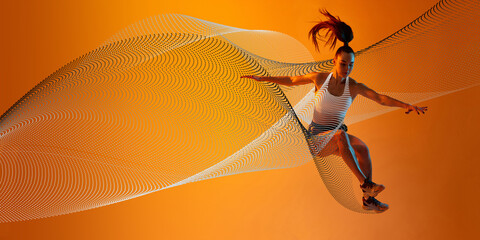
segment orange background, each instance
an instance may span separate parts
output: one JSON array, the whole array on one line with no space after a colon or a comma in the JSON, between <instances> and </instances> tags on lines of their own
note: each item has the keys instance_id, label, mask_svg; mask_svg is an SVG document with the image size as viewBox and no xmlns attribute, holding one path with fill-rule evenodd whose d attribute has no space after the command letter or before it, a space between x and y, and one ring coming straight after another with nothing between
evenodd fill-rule
<instances>
[{"instance_id":1,"label":"orange background","mask_svg":"<svg viewBox=\"0 0 480 240\"><path fill-rule=\"evenodd\" d=\"M476 150L480 129L475 123L480 122L480 111L476 103L480 98L480 87L475 87L418 104L429 108L428 114L421 116L404 114L399 110L349 126L349 133L359 137L369 146L374 166L374 180L388 186L379 199L390 204L391 209L381 215L363 215L345 209L330 196L312 162L296 168L247 173L187 184L100 208L60 216L21 222L0 224L0 239L246 239L458 239L473 238L479 234L480 207L476 203L480 178L476 171L480 166ZM295 1L252 0L232 1L110 1L99 2L90 0L81 2L45 1L26 3L3 2L0 14L1 37L0 92L0 113L4 112L29 90L52 73L75 58L93 50L111 36L130 24L148 17L165 13L179 13L238 28L271 30L288 34L301 42L313 53L316 60L330 58L334 53L324 48L321 54L316 53L306 34L315 20L319 20L318 7L325 7L352 27L356 36L350 45L357 51L386 37L412 21L435 4L435 0L413 1L350 0L338 1L311 0Z\"/></svg>"}]
</instances>

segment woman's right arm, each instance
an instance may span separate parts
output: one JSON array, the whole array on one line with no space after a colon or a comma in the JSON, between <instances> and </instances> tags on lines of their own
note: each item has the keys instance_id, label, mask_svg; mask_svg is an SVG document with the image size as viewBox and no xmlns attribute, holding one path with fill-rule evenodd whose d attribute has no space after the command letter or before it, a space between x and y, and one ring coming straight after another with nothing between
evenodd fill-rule
<instances>
[{"instance_id":1,"label":"woman's right arm","mask_svg":"<svg viewBox=\"0 0 480 240\"><path fill-rule=\"evenodd\" d=\"M273 82L282 85L290 86L301 85L305 84L314 83L315 80L318 73L314 72L308 74L299 76L278 76L272 77L262 76L258 76L250 75L240 77L242 78L250 78L259 81L264 81Z\"/></svg>"}]
</instances>

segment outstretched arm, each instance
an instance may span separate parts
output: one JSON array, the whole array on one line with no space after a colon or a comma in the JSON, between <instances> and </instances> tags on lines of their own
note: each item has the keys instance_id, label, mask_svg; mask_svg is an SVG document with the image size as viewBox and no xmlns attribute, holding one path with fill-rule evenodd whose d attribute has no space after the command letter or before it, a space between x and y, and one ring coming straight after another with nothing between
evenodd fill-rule
<instances>
[{"instance_id":1,"label":"outstretched arm","mask_svg":"<svg viewBox=\"0 0 480 240\"><path fill-rule=\"evenodd\" d=\"M259 81L265 81L272 82L283 85L290 86L301 85L305 84L314 83L315 78L317 74L313 72L305 75L297 76L274 76L276 77L259 76L249 75L245 76L241 76L241 78L250 78Z\"/></svg>"},{"instance_id":2,"label":"outstretched arm","mask_svg":"<svg viewBox=\"0 0 480 240\"><path fill-rule=\"evenodd\" d=\"M424 113L427 109L427 107L419 107L405 103L391 97L385 95L379 94L362 83L357 83L357 88L358 94L359 94L372 100L384 106L397 107L405 108L407 110L406 114L407 114L414 110L419 114L420 112Z\"/></svg>"}]
</instances>

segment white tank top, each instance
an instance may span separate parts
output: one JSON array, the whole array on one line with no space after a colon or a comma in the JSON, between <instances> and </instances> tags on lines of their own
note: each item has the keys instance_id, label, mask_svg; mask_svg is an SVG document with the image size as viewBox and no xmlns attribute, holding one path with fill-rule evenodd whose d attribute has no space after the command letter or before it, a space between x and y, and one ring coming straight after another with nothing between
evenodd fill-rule
<instances>
[{"instance_id":1,"label":"white tank top","mask_svg":"<svg viewBox=\"0 0 480 240\"><path fill-rule=\"evenodd\" d=\"M352 100L349 89L349 77L347 76L344 90L342 96L334 96L327 90L330 79L333 73L330 73L321 88L316 92L315 97L315 104L313 116L313 122L318 124L327 126L336 127L342 123L346 114L346 113L352 102Z\"/></svg>"}]
</instances>

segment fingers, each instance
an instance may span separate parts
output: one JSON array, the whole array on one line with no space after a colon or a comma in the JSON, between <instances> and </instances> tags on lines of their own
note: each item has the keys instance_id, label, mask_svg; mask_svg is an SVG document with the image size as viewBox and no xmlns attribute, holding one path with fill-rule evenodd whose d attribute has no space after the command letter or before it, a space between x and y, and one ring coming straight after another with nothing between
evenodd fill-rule
<instances>
[{"instance_id":1,"label":"fingers","mask_svg":"<svg viewBox=\"0 0 480 240\"><path fill-rule=\"evenodd\" d=\"M424 115L426 113L424 112L428 110L427 107L421 107L421 110Z\"/></svg>"},{"instance_id":2,"label":"fingers","mask_svg":"<svg viewBox=\"0 0 480 240\"><path fill-rule=\"evenodd\" d=\"M410 107L406 109L408 110L404 113L407 114L408 114L412 111Z\"/></svg>"},{"instance_id":3,"label":"fingers","mask_svg":"<svg viewBox=\"0 0 480 240\"><path fill-rule=\"evenodd\" d=\"M408 114L412 111L414 110L416 111L419 116L420 114L420 112L424 114L426 113L424 112L428 110L428 107L422 107L414 106L410 106L412 107L408 108L408 111L404 113Z\"/></svg>"},{"instance_id":4,"label":"fingers","mask_svg":"<svg viewBox=\"0 0 480 240\"><path fill-rule=\"evenodd\" d=\"M419 116L421 111L424 115L426 110L427 112L428 108L429 107L420 107L411 105L406 109L408 110L404 113L408 114L412 111L415 110L415 113L416 111Z\"/></svg>"},{"instance_id":5,"label":"fingers","mask_svg":"<svg viewBox=\"0 0 480 240\"><path fill-rule=\"evenodd\" d=\"M429 108L425 107L418 107L419 110L424 114L425 114L425 111Z\"/></svg>"}]
</instances>

